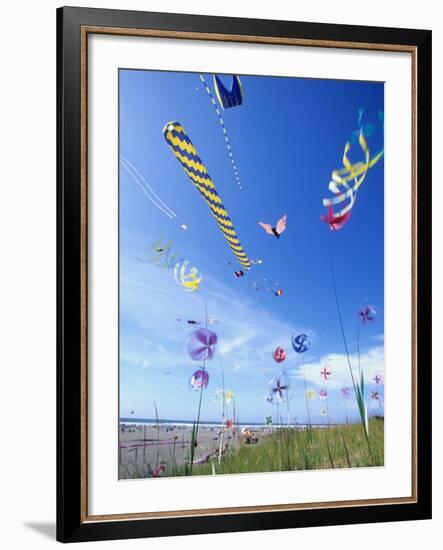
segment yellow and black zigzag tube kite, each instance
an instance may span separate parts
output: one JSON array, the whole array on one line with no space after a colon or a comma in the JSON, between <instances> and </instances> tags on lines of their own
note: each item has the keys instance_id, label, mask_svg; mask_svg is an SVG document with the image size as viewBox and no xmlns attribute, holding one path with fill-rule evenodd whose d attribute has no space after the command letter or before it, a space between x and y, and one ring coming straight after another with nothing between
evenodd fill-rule
<instances>
[{"instance_id":1,"label":"yellow and black zigzag tube kite","mask_svg":"<svg viewBox=\"0 0 443 550\"><path fill-rule=\"evenodd\" d=\"M170 148L179 161L187 175L203 197L227 242L243 268L247 270L251 268L251 262L246 255L241 245L234 228L233 224L209 175L206 168L182 125L177 122L170 122L165 125L163 132L164 137Z\"/></svg>"}]
</instances>

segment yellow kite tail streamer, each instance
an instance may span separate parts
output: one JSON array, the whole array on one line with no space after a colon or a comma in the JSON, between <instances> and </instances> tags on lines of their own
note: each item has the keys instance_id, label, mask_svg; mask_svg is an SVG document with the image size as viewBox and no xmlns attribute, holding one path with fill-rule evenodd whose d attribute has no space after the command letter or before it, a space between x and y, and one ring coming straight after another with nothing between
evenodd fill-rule
<instances>
[{"instance_id":1,"label":"yellow kite tail streamer","mask_svg":"<svg viewBox=\"0 0 443 550\"><path fill-rule=\"evenodd\" d=\"M382 150L371 159L369 149L365 138L362 132L359 133L359 144L365 158L365 162L357 162L353 164L349 161L348 154L352 146L348 141L345 146L343 157L343 168L337 169L332 172L329 190L335 194L334 198L323 199L323 205L327 207L340 204L349 199L350 201L345 208L335 214L337 216L341 216L347 213L353 207L357 191L363 182L369 169L377 163L384 154L384 150ZM340 193L339 186L344 186L346 191ZM348 183L353 180L352 188Z\"/></svg>"},{"instance_id":2,"label":"yellow kite tail streamer","mask_svg":"<svg viewBox=\"0 0 443 550\"><path fill-rule=\"evenodd\" d=\"M174 266L173 273L175 279L177 283L183 287L186 291L190 292L194 292L198 289L201 282L202 278L195 267L188 269L189 260L185 260L183 263L179 262Z\"/></svg>"},{"instance_id":3,"label":"yellow kite tail streamer","mask_svg":"<svg viewBox=\"0 0 443 550\"><path fill-rule=\"evenodd\" d=\"M182 166L191 181L201 194L209 208L229 246L242 267L247 271L251 268L252 264L242 247L238 238L232 222L210 177L205 166L199 156L193 144L180 123L176 122L170 122L165 125L163 132L164 137L170 148Z\"/></svg>"}]
</instances>

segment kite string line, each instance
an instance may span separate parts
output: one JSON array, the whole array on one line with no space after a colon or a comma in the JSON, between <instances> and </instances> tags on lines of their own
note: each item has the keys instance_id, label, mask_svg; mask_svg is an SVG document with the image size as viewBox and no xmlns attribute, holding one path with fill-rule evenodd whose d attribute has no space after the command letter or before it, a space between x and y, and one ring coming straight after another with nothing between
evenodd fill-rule
<instances>
[{"instance_id":1,"label":"kite string line","mask_svg":"<svg viewBox=\"0 0 443 550\"><path fill-rule=\"evenodd\" d=\"M121 159L120 162L122 166L123 166L131 177L151 202L170 219L173 219L173 216L167 211L162 208L150 195L146 189L143 185L138 179L137 177L130 169Z\"/></svg>"},{"instance_id":2,"label":"kite string line","mask_svg":"<svg viewBox=\"0 0 443 550\"><path fill-rule=\"evenodd\" d=\"M130 168L134 171L144 184L154 196L157 201L168 211L169 211L172 216L177 217L177 214L163 202L146 180L144 177L131 162L122 155L121 156L122 160L129 165Z\"/></svg>"},{"instance_id":3,"label":"kite string line","mask_svg":"<svg viewBox=\"0 0 443 550\"><path fill-rule=\"evenodd\" d=\"M307 427L310 434L310 432L311 424L309 406L308 401L307 391L306 376L303 354L301 354L301 358L303 374L304 388L306 406L307 416Z\"/></svg>"},{"instance_id":4,"label":"kite string line","mask_svg":"<svg viewBox=\"0 0 443 550\"><path fill-rule=\"evenodd\" d=\"M155 201L149 194L148 192L136 176L130 169L123 161L124 160L120 159L120 163L126 170L131 177L144 193L153 204L166 215L171 219L173 219L173 217L158 204Z\"/></svg>"},{"instance_id":5,"label":"kite string line","mask_svg":"<svg viewBox=\"0 0 443 550\"><path fill-rule=\"evenodd\" d=\"M220 440L219 447L218 461L219 469L220 474L221 459L223 447L223 439L225 423L225 410L227 407L225 395L225 386L224 371L222 357L220 351L218 352L221 370L222 380L222 420ZM227 416L227 411L226 414ZM235 417L234 420L235 422Z\"/></svg>"},{"instance_id":6,"label":"kite string line","mask_svg":"<svg viewBox=\"0 0 443 550\"><path fill-rule=\"evenodd\" d=\"M290 425L290 412L289 397L289 393L288 389L289 385L289 379L287 375L286 370L284 370L284 378L286 385L286 393L287 413L287 426L289 429Z\"/></svg>"},{"instance_id":7,"label":"kite string line","mask_svg":"<svg viewBox=\"0 0 443 550\"><path fill-rule=\"evenodd\" d=\"M213 106L215 110L220 124L222 129L224 138L232 165L237 184L240 190L242 189L241 183L236 164L233 156L232 149L228 135L225 127L224 122L216 102L202 74L199 74L200 78L203 84Z\"/></svg>"},{"instance_id":8,"label":"kite string line","mask_svg":"<svg viewBox=\"0 0 443 550\"><path fill-rule=\"evenodd\" d=\"M192 440L191 458L190 471L190 475L192 475L192 471L194 462L195 448L198 444L198 431L200 419L201 410L203 393L204 387L204 374L206 370L206 360L204 357L202 369L203 374L202 383L200 388L200 392L198 408L197 419L195 427L195 433L193 442Z\"/></svg>"},{"instance_id":9,"label":"kite string line","mask_svg":"<svg viewBox=\"0 0 443 550\"><path fill-rule=\"evenodd\" d=\"M198 442L198 433L200 418L204 385L204 374L206 370L206 357L204 357L202 369L203 373L202 383L200 389L199 403L198 407L197 420L195 428L194 436L194 440L191 439L192 445L191 454L190 475L192 475L193 463L194 463L195 447ZM208 314L206 297L204 292L202 289L202 294L204 302L205 310L205 326L207 331L208 321Z\"/></svg>"},{"instance_id":10,"label":"kite string line","mask_svg":"<svg viewBox=\"0 0 443 550\"><path fill-rule=\"evenodd\" d=\"M138 185L152 203L160 210L171 219L177 218L177 214L164 203L153 190L149 185L145 179L131 163L125 157L121 156L120 161L121 164L132 178ZM155 198L150 195L151 192Z\"/></svg>"},{"instance_id":11,"label":"kite string line","mask_svg":"<svg viewBox=\"0 0 443 550\"><path fill-rule=\"evenodd\" d=\"M340 327L348 364L354 391L356 393L356 385L353 372L348 349L341 312L339 301L337 288L336 284L335 273L333 264L332 245L331 234L329 237L329 251L330 269L335 301Z\"/></svg>"}]
</instances>

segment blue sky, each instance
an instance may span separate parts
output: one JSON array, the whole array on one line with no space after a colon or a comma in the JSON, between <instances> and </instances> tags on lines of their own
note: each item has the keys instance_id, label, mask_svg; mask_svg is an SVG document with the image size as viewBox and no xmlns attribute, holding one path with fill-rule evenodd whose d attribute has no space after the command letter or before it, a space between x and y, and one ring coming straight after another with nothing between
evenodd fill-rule
<instances>
[{"instance_id":1,"label":"blue sky","mask_svg":"<svg viewBox=\"0 0 443 550\"><path fill-rule=\"evenodd\" d=\"M359 308L370 303L380 311L376 321L361 328L361 358L367 380L384 371L383 326L383 251L384 186L382 161L371 168L361 188L349 222L342 230L331 233L320 220L332 170L341 167L344 145L358 125L358 109L364 107L366 122L378 123L378 113L384 109L383 83L243 76L244 105L222 112L243 188L238 190L217 116L197 74L120 70L120 153L131 162L178 218L170 219L150 201L126 170L120 167L120 416L153 417L155 400L161 418L194 419L198 402L198 393L189 389L187 382L198 365L187 355L187 340L194 327L175 319L203 319L205 297L209 316L219 321L211 327L219 336L216 356L206 365L211 379L203 400L202 419L218 420L221 410L211 397L221 386L221 366L223 362L226 388L233 389L240 421L261 421L274 410L264 402L269 392L269 380L285 368L290 380L290 419L305 422L305 405L300 357L291 349L291 335L303 331L311 337L312 347L304 356L307 386L319 391L324 385L318 371L327 363L333 374L327 383L330 420L343 421L344 406L339 387L351 385L338 323L329 267L328 244L331 235L343 319L351 353L355 355ZM239 267L203 200L168 147L161 131L169 120L182 123L210 173L248 257L264 259L239 280L232 275ZM150 248L158 241L172 241L174 250L198 269L203 277L200 291L190 294L177 284L170 272L148 261ZM273 223L286 212L289 227L279 240L265 234L258 221ZM264 277L279 282L284 294L280 297L253 289L252 281L261 282ZM287 350L287 361L277 366L271 354L278 345ZM367 140L374 154L382 148L381 129ZM311 402L313 421L320 421L320 401ZM363 159L356 144L349 155L356 161ZM347 404L349 416L358 416L351 399ZM372 413L378 411L378 403L370 403ZM212 89L212 74L204 76ZM221 77L229 85L229 77Z\"/></svg>"}]
</instances>

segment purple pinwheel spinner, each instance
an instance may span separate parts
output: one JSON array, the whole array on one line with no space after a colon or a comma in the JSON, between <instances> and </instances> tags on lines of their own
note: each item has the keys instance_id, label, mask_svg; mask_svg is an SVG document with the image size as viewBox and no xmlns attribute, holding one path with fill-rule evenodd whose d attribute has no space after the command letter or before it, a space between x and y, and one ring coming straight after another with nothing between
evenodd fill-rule
<instances>
[{"instance_id":1,"label":"purple pinwheel spinner","mask_svg":"<svg viewBox=\"0 0 443 550\"><path fill-rule=\"evenodd\" d=\"M277 400L282 401L284 400L284 394L283 392L288 390L289 386L288 384L282 383L282 382L278 377L275 382L275 387L272 388L272 394L276 395Z\"/></svg>"},{"instance_id":2,"label":"purple pinwheel spinner","mask_svg":"<svg viewBox=\"0 0 443 550\"><path fill-rule=\"evenodd\" d=\"M217 341L217 337L216 333L204 328L202 328L193 332L190 337L188 345L188 352L192 359L196 361L209 360L213 358Z\"/></svg>"},{"instance_id":3,"label":"purple pinwheel spinner","mask_svg":"<svg viewBox=\"0 0 443 550\"><path fill-rule=\"evenodd\" d=\"M342 395L346 400L350 395L350 389L346 387L342 387L341 390Z\"/></svg>"},{"instance_id":4,"label":"purple pinwheel spinner","mask_svg":"<svg viewBox=\"0 0 443 550\"><path fill-rule=\"evenodd\" d=\"M369 305L359 311L359 316L363 323L370 322L374 321L377 315L377 312L374 306Z\"/></svg>"},{"instance_id":5,"label":"purple pinwheel spinner","mask_svg":"<svg viewBox=\"0 0 443 550\"><path fill-rule=\"evenodd\" d=\"M190 380L189 381L191 388L197 390L201 388L205 388L208 386L209 380L209 376L208 372L200 369L196 371L195 371Z\"/></svg>"}]
</instances>

